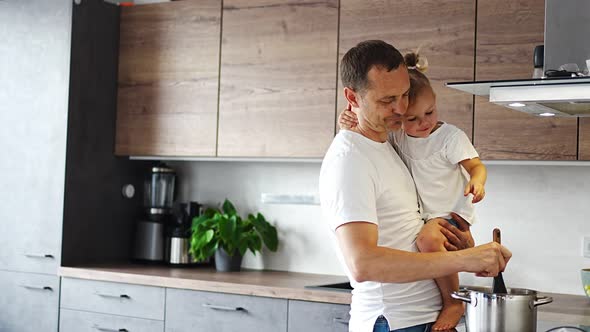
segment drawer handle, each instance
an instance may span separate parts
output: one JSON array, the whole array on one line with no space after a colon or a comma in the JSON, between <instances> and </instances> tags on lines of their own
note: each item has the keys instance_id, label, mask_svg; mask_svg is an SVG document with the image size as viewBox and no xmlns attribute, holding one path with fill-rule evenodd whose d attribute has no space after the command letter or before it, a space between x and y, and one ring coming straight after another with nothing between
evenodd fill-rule
<instances>
[{"instance_id":1,"label":"drawer handle","mask_svg":"<svg viewBox=\"0 0 590 332\"><path fill-rule=\"evenodd\" d=\"M231 307L223 306L208 304L202 304L203 307L215 310L230 311L247 311L245 308L241 307Z\"/></svg>"},{"instance_id":2,"label":"drawer handle","mask_svg":"<svg viewBox=\"0 0 590 332\"><path fill-rule=\"evenodd\" d=\"M130 299L130 296L129 296L125 294L115 295L111 294L95 293L95 295L106 298L121 299Z\"/></svg>"},{"instance_id":3,"label":"drawer handle","mask_svg":"<svg viewBox=\"0 0 590 332\"><path fill-rule=\"evenodd\" d=\"M31 253L27 253L23 255L30 258L42 258L53 259L54 257L53 255L49 254L43 254Z\"/></svg>"},{"instance_id":4,"label":"drawer handle","mask_svg":"<svg viewBox=\"0 0 590 332\"><path fill-rule=\"evenodd\" d=\"M24 285L20 285L20 287L22 287L26 289L35 290L52 291L53 291L52 287L48 286L38 286Z\"/></svg>"},{"instance_id":5,"label":"drawer handle","mask_svg":"<svg viewBox=\"0 0 590 332\"><path fill-rule=\"evenodd\" d=\"M339 324L348 325L349 323L350 322L346 319L338 318L334 318L333 320L334 322Z\"/></svg>"},{"instance_id":6,"label":"drawer handle","mask_svg":"<svg viewBox=\"0 0 590 332\"><path fill-rule=\"evenodd\" d=\"M116 329L104 328L97 325L94 325L93 328L99 331L108 332L128 332L128 330L124 328L120 329Z\"/></svg>"}]
</instances>

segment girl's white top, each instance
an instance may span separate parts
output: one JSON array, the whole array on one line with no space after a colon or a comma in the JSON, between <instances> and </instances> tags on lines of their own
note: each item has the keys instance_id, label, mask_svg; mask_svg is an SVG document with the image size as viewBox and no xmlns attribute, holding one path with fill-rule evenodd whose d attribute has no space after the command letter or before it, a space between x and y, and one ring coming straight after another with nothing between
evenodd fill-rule
<instances>
[{"instance_id":1,"label":"girl's white top","mask_svg":"<svg viewBox=\"0 0 590 332\"><path fill-rule=\"evenodd\" d=\"M464 196L464 189L469 180L469 175L459 163L464 160L479 157L477 152L464 132L451 124L443 123L439 128L426 138L418 138L409 136L401 130L390 134L390 141L394 146L411 173L419 195L422 218L426 221L437 217L450 218L450 212L455 212L472 225L476 220L473 203L473 195Z\"/></svg>"}]
</instances>

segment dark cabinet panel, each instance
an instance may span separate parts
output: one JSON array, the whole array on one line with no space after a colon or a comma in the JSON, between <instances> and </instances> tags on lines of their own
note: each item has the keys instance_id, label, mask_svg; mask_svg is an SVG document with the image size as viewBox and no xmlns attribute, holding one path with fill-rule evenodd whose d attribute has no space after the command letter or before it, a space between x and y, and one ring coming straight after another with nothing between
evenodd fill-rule
<instances>
[{"instance_id":1,"label":"dark cabinet panel","mask_svg":"<svg viewBox=\"0 0 590 332\"><path fill-rule=\"evenodd\" d=\"M532 77L533 68L532 55L535 46L543 44L544 32L544 1L532 0L513 1L509 0L496 0L492 1L478 1L477 18L476 55L476 80L519 79ZM477 96L475 106L474 131L474 143L482 158L487 159L561 160L576 160L577 126L577 119L555 118L551 119L535 117L492 104Z\"/></svg>"},{"instance_id":2,"label":"dark cabinet panel","mask_svg":"<svg viewBox=\"0 0 590 332\"><path fill-rule=\"evenodd\" d=\"M419 49L421 54L428 59L429 68L426 74L430 79L437 95L437 103L442 119L459 127L471 137L472 128L473 98L465 93L446 88L444 82L473 80L474 35L475 27L475 3L471 0L436 1L382 0L359 1L353 0L341 0L339 59L352 47L362 40L381 39L393 45L403 53ZM346 106L346 101L342 93L343 88L339 79L338 96L338 115Z\"/></svg>"},{"instance_id":3,"label":"dark cabinet panel","mask_svg":"<svg viewBox=\"0 0 590 332\"><path fill-rule=\"evenodd\" d=\"M142 176L149 167L149 163L114 156L116 109L118 41L119 31L119 7L100 0L84 0L79 5L73 4L68 124L67 138L65 194L62 241L62 265L129 259L132 245L134 220L141 207L141 196ZM137 194L131 199L124 198L121 191L124 184L134 184Z\"/></svg>"}]
</instances>

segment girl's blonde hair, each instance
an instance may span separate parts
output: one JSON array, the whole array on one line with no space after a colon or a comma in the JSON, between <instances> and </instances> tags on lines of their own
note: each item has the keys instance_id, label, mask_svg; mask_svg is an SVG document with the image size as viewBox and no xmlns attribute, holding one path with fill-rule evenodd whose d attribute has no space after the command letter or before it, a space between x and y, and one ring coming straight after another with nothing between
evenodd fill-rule
<instances>
[{"instance_id":1,"label":"girl's blonde hair","mask_svg":"<svg viewBox=\"0 0 590 332\"><path fill-rule=\"evenodd\" d=\"M434 92L432 88L431 84L429 80L424 73L428 67L428 62L426 58L419 55L418 52L410 52L405 55L404 58L408 71L410 79L409 102L411 104L416 100L417 96L424 92L427 88Z\"/></svg>"}]
</instances>

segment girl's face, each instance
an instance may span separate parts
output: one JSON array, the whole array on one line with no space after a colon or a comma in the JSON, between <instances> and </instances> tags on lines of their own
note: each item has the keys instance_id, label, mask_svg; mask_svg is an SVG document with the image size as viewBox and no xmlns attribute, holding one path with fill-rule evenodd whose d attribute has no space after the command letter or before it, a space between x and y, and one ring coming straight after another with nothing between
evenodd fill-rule
<instances>
[{"instance_id":1,"label":"girl's face","mask_svg":"<svg viewBox=\"0 0 590 332\"><path fill-rule=\"evenodd\" d=\"M437 128L438 120L438 113L436 107L436 97L432 89L428 88L417 95L414 101L408 106L407 111L402 118L403 129L410 136L423 138L427 137Z\"/></svg>"}]
</instances>

